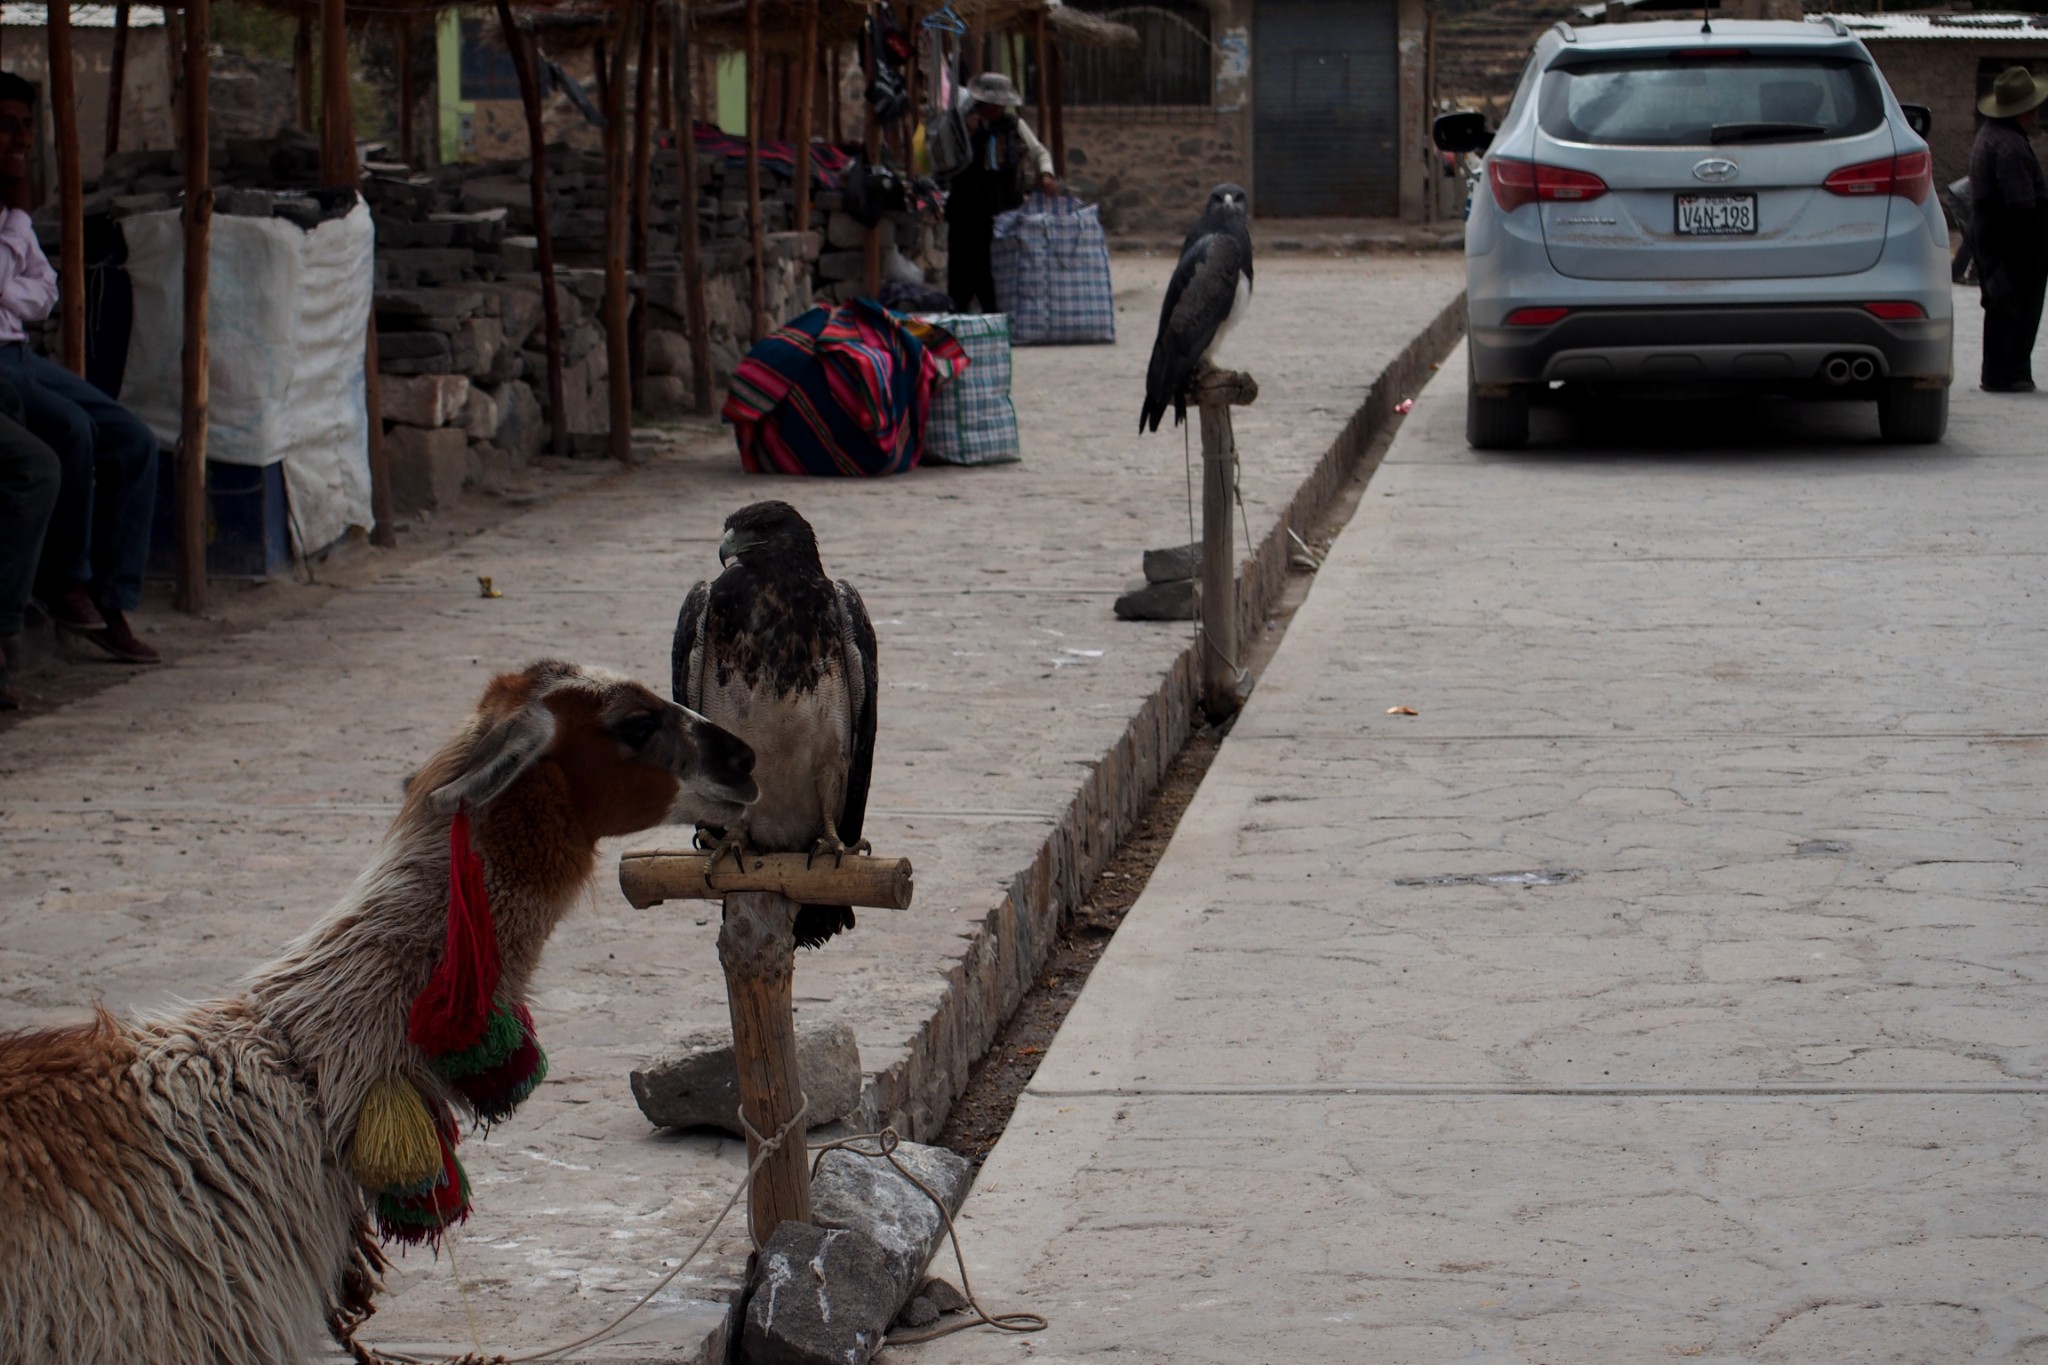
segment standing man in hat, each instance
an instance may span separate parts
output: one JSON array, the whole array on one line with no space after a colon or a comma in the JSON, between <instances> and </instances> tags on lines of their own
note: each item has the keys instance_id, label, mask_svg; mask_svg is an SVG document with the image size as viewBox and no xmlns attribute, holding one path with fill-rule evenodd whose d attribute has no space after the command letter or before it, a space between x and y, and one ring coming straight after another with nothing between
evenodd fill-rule
<instances>
[{"instance_id":1,"label":"standing man in hat","mask_svg":"<svg viewBox=\"0 0 2048 1365\"><path fill-rule=\"evenodd\" d=\"M948 286L956 310L968 313L978 299L985 312L1001 311L995 295L992 262L993 225L997 214L1020 207L1028 184L1051 196L1058 190L1051 156L1017 113L1023 99L1007 76L991 72L974 77L960 97L973 155L971 163L951 180L945 211L948 224Z\"/></svg>"},{"instance_id":2,"label":"standing man in hat","mask_svg":"<svg viewBox=\"0 0 2048 1365\"><path fill-rule=\"evenodd\" d=\"M1976 251L1985 314L1981 387L1988 392L2034 392L2030 361L2048 288L2048 183L2028 137L2039 121L2039 108L2048 98L2048 82L2039 82L2023 67L2015 66L2002 73L1978 107L1987 118L1979 130L1971 154L1972 241Z\"/></svg>"}]
</instances>

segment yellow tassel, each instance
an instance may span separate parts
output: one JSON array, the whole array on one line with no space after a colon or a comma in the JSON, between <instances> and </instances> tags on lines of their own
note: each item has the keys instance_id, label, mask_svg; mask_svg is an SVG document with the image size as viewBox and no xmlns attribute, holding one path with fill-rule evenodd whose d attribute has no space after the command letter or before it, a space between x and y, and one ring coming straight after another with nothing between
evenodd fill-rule
<instances>
[{"instance_id":1,"label":"yellow tassel","mask_svg":"<svg viewBox=\"0 0 2048 1365\"><path fill-rule=\"evenodd\" d=\"M357 1179L370 1190L408 1190L428 1184L442 1172L442 1153L434 1119L418 1090L403 1076L394 1072L373 1086L363 1103L351 1149L351 1168Z\"/></svg>"}]
</instances>

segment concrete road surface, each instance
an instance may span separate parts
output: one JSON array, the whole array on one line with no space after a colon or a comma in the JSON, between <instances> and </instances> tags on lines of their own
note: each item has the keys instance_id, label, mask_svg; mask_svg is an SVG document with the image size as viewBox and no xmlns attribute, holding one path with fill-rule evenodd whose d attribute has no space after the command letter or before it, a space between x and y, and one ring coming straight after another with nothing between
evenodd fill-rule
<instances>
[{"instance_id":1,"label":"concrete road surface","mask_svg":"<svg viewBox=\"0 0 2048 1365\"><path fill-rule=\"evenodd\" d=\"M1951 439L1939 448L1884 448L1869 409L1757 403L1543 414L1531 452L1477 457L1462 442L1462 356L1449 359L1401 432L1146 891L1100 965L986 1167L960 1226L989 1307L1044 1312L1051 1329L1021 1340L980 1332L890 1353L894 1362L1195 1362L2048 1361L2048 965L2042 908L2047 878L2048 398L1979 394L1974 338L1962 339Z\"/></svg>"}]
</instances>

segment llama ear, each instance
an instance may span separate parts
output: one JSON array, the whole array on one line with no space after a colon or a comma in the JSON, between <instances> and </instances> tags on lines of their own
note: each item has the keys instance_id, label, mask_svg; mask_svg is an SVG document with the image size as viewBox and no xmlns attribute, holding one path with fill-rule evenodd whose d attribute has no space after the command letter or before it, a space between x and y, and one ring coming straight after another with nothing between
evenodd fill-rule
<instances>
[{"instance_id":1,"label":"llama ear","mask_svg":"<svg viewBox=\"0 0 2048 1365\"><path fill-rule=\"evenodd\" d=\"M535 764L552 744L557 726L553 713L544 703L533 702L513 716L491 727L475 744L459 776L433 791L429 799L432 808L440 814L452 814L465 802L477 808L500 796L513 782Z\"/></svg>"}]
</instances>

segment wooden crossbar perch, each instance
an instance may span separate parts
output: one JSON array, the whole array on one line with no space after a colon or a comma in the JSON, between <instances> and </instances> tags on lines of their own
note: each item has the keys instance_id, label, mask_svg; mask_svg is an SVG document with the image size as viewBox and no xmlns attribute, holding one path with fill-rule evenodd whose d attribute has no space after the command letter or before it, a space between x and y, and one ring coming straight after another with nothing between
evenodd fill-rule
<instances>
[{"instance_id":1,"label":"wooden crossbar perch","mask_svg":"<svg viewBox=\"0 0 2048 1365\"><path fill-rule=\"evenodd\" d=\"M718 900L734 892L774 892L801 903L846 905L888 909L907 909L914 893L910 860L849 855L837 866L828 858L809 859L800 853L746 854L744 869L736 868L731 856L722 857L707 879L711 855L702 851L647 850L622 855L619 872L621 890L631 905L641 909L670 900Z\"/></svg>"},{"instance_id":2,"label":"wooden crossbar perch","mask_svg":"<svg viewBox=\"0 0 2048 1365\"><path fill-rule=\"evenodd\" d=\"M1258 385L1249 374L1210 368L1198 379L1194 393L1198 404L1203 465L1203 534L1200 609L1202 645L1200 663L1203 709L1212 721L1224 720L1241 706L1236 618L1236 553L1233 547L1233 505L1237 480L1237 461L1230 408L1249 405L1257 399Z\"/></svg>"},{"instance_id":3,"label":"wooden crossbar perch","mask_svg":"<svg viewBox=\"0 0 2048 1365\"><path fill-rule=\"evenodd\" d=\"M730 856L719 856L715 870L709 852L650 850L622 855L619 872L621 888L631 905L642 908L670 900L720 899L724 903L717 948L727 984L743 1122L747 1129L749 1164L759 1158L763 1141L788 1128L782 1144L762 1161L748 1194L750 1229L756 1245L764 1244L782 1220L811 1221L809 1174L793 1013L794 923L803 904L907 909L914 891L910 861L853 855L837 861L794 853L746 853L739 867Z\"/></svg>"}]
</instances>

